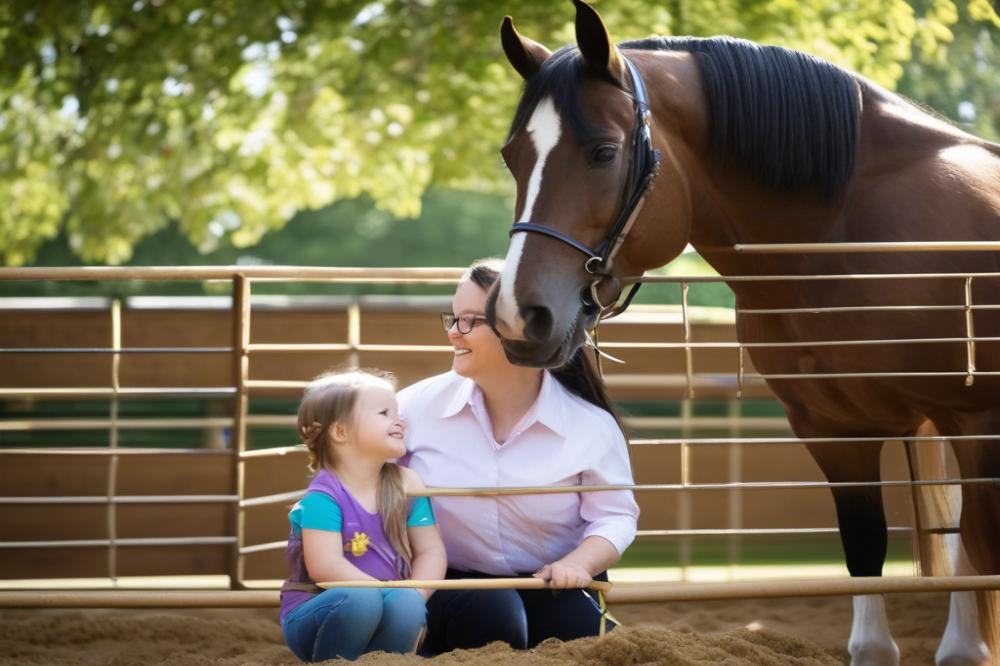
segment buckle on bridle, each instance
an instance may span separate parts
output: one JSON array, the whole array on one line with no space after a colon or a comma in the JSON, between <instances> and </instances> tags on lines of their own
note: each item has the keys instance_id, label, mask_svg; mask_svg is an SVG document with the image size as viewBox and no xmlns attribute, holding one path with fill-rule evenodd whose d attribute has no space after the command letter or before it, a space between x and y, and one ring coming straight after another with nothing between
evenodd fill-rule
<instances>
[{"instance_id":1,"label":"buckle on bridle","mask_svg":"<svg viewBox=\"0 0 1000 666\"><path fill-rule=\"evenodd\" d=\"M587 273L595 278L591 282L589 288L590 304L598 308L601 313L607 310L608 306L604 305L600 300L598 294L598 288L601 283L611 275L611 261L600 255L593 255L585 261L584 268ZM587 305L586 298L584 298L584 304Z\"/></svg>"},{"instance_id":2,"label":"buckle on bridle","mask_svg":"<svg viewBox=\"0 0 1000 666\"><path fill-rule=\"evenodd\" d=\"M601 270L601 268L605 262L605 259L601 256L594 255L587 259L584 266L586 272L591 275L600 275L602 278L607 276L608 272L607 270Z\"/></svg>"},{"instance_id":3,"label":"buckle on bridle","mask_svg":"<svg viewBox=\"0 0 1000 666\"><path fill-rule=\"evenodd\" d=\"M604 280L606 276L599 276L598 278L592 281L589 288L591 303L598 308L600 313L603 314L611 305L604 305L600 300L598 294L598 287ZM600 314L599 314L599 318L603 318Z\"/></svg>"}]
</instances>

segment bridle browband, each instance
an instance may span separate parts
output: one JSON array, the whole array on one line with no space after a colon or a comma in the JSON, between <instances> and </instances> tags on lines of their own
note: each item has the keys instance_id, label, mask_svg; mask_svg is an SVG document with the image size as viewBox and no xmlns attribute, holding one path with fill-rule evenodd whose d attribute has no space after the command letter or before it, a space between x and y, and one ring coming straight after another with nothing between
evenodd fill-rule
<instances>
[{"instance_id":1,"label":"bridle browband","mask_svg":"<svg viewBox=\"0 0 1000 666\"><path fill-rule=\"evenodd\" d=\"M626 310L642 283L634 283L621 305L600 303L597 291L600 284L612 276L613 260L634 223L660 166L660 153L652 147L648 98L642 77L633 63L621 54L632 80L633 98L636 121L632 134L632 143L627 174L621 191L618 209L613 222L597 247L593 249L564 233L550 227L529 221L516 223L511 227L510 236L518 232L537 233L554 238L567 244L587 256L584 267L587 273L594 277L588 290L584 291L581 297L585 306L593 305L600 310L599 319L606 319L617 315Z\"/></svg>"}]
</instances>

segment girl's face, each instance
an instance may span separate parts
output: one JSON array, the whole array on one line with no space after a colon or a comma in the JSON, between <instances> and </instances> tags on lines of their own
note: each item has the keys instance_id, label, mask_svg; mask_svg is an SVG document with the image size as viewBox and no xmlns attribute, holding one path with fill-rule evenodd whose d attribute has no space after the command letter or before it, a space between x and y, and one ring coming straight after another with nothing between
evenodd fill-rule
<instances>
[{"instance_id":1,"label":"girl's face","mask_svg":"<svg viewBox=\"0 0 1000 666\"><path fill-rule=\"evenodd\" d=\"M457 374L476 380L483 377L492 371L508 364L499 339L486 323L484 314L487 295L485 291L473 282L467 281L458 286L453 301L453 314L459 318L464 318L474 326L468 334L462 334L458 329L460 324L456 323L447 332L448 339L454 348L453 369ZM461 328L466 329L467 325L463 323Z\"/></svg>"},{"instance_id":2,"label":"girl's face","mask_svg":"<svg viewBox=\"0 0 1000 666\"><path fill-rule=\"evenodd\" d=\"M355 407L353 440L358 450L366 455L383 460L387 460L397 458L405 454L404 437L404 425L398 414L395 392L387 386L369 386L360 390Z\"/></svg>"}]
</instances>

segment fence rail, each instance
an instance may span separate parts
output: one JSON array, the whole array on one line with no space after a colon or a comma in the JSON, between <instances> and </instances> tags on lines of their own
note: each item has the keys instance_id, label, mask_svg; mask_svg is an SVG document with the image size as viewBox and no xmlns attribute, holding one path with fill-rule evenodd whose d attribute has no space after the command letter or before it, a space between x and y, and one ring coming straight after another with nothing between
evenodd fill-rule
<instances>
[{"instance_id":1,"label":"fence rail","mask_svg":"<svg viewBox=\"0 0 1000 666\"><path fill-rule=\"evenodd\" d=\"M108 486L106 495L69 497L0 497L0 505L51 504L107 504L108 539L45 540L0 542L0 548L108 547L111 578L116 578L116 548L136 546L230 545L230 579L233 589L243 589L245 556L285 547L283 542L246 544L245 509L298 499L301 491L246 498L246 463L252 459L301 452L300 447L253 451L247 449L248 426L291 426L295 417L248 414L249 394L264 389L300 390L307 382L249 379L251 356L306 352L346 352L352 355L373 352L451 353L448 345L403 345L363 343L361 337L361 310L357 301L347 303L347 342L298 344L250 343L252 284L272 282L319 282L349 284L457 284L465 268L341 268L274 266L236 267L150 267L0 268L0 281L32 280L117 281L133 280L230 282L233 326L230 345L123 347L120 302L111 301L112 337L108 346L68 347L2 347L0 355L43 354L96 354L112 356L109 386L37 388L0 387L0 398L110 397L110 419L0 420L0 431L108 429L111 446L85 449L26 447L0 450L0 455L98 455L108 459ZM1000 337L973 335L971 313L1000 309L1000 304L971 303L972 280L1000 277L998 272L963 273L891 273L828 275L648 276L625 278L623 284L642 282L679 285L682 294L681 317L683 340L676 342L605 342L602 347L609 350L678 350L685 355L685 376L609 374L609 387L683 386L687 395L681 417L638 417L627 421L635 427L683 430L682 437L632 440L632 446L677 445L681 458L681 483L585 488L428 488L428 495L484 494L488 495L620 490L681 491L679 529L642 530L641 537L693 538L825 534L837 531L830 527L765 529L742 527L737 520L724 528L699 529L690 527L689 491L713 490L730 492L731 515L741 506L743 490L812 489L852 486L907 487L968 484L1000 484L996 478L841 483L772 481L746 482L738 479L739 454L731 453L729 483L691 483L690 447L715 445L792 444L833 441L862 445L883 440L870 437L839 438L741 437L742 431L788 429L784 418L740 418L738 408L725 417L695 417L690 406L696 389L733 390L738 399L747 384L763 385L766 380L893 377L977 378L998 376L1000 372L976 369L975 346L1000 342ZM965 302L953 304L867 305L807 308L737 309L736 317L795 314L805 316L871 312L965 311L967 335L936 338L750 342L692 340L688 291L691 284L712 283L859 280L965 280ZM768 374L744 371L744 350L771 348L843 347L896 345L963 344L967 351L967 367L950 371L901 373L860 371ZM220 495L117 495L117 469L120 457L166 455L230 455L232 462L232 493ZM231 536L143 538L118 537L114 507L121 504L168 504L172 503L218 503L235 505ZM119 372L122 355L183 353L230 356L232 385L209 387L122 387ZM232 398L231 416L178 419L122 418L119 413L120 399L166 395ZM231 428L230 450L121 448L117 439L120 430L146 428ZM830 581L828 586L809 583L810 594L841 594L860 590L913 591L928 589L996 589L997 577L879 581ZM998 251L1000 243L858 244L735 246L737 252L772 252ZM798 595L790 586L765 588L731 583L722 588L683 586L640 594L620 592L621 598L748 598L730 595L769 596ZM693 350L737 350L735 373L706 375L693 371ZM41 603L167 603L167 597L98 598L37 599ZM1000 434L981 437L913 436L905 441L930 442L1000 439ZM730 429L731 437L693 437L696 428ZM0 607L15 598L0 592ZM893 526L891 532L910 532L908 526ZM682 549L682 563L690 559L690 549ZM254 593L240 592L242 604ZM954 527L941 527L937 533L954 532ZM216 602L238 596L215 597Z\"/></svg>"}]
</instances>

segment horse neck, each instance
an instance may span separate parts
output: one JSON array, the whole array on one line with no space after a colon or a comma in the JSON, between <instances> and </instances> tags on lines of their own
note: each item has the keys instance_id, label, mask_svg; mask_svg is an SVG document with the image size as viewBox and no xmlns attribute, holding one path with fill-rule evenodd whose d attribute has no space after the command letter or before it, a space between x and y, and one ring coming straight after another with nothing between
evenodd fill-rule
<instances>
[{"instance_id":1,"label":"horse neck","mask_svg":"<svg viewBox=\"0 0 1000 666\"><path fill-rule=\"evenodd\" d=\"M828 200L812 193L789 194L773 191L759 184L750 177L733 169L719 165L703 151L683 166L687 175L690 203L690 243L721 275L753 275L801 272L802 256L748 254L734 252L735 244L774 243L806 243L844 239L843 212L849 200L844 196Z\"/></svg>"},{"instance_id":2,"label":"horse neck","mask_svg":"<svg viewBox=\"0 0 1000 666\"><path fill-rule=\"evenodd\" d=\"M858 172L864 174L866 170L883 171L908 165L925 158L937 151L958 144L978 144L1000 155L1000 146L987 142L965 132L947 122L929 114L903 98L866 81L861 89L863 106L861 132L859 139Z\"/></svg>"},{"instance_id":3,"label":"horse neck","mask_svg":"<svg viewBox=\"0 0 1000 666\"><path fill-rule=\"evenodd\" d=\"M983 141L925 113L900 98L869 84L863 84L857 155L851 179L843 191L829 200L812 193L790 194L767 190L745 175L717 166L707 157L691 165L702 170L705 176L691 180L700 193L692 215L692 244L723 275L803 274L824 273L828 274L935 271L954 271L953 257L905 254L737 254L732 248L734 244L777 243L860 242L903 240L970 240L995 238L995 233L974 210L983 210L984 203L960 193L944 202L937 194L925 196L920 183L932 184L940 153L957 146L979 147L1000 156L996 145ZM732 283L736 296L761 302L775 297L760 283ZM962 261L967 270L996 271L989 257L966 257ZM942 210L950 213L948 229L941 229ZM803 286L788 290L806 295L811 290Z\"/></svg>"},{"instance_id":4,"label":"horse neck","mask_svg":"<svg viewBox=\"0 0 1000 666\"><path fill-rule=\"evenodd\" d=\"M727 167L710 155L708 105L698 68L691 54L678 51L630 52L626 54L641 67L650 95L654 134L663 154L661 169L648 212L650 225L663 225L663 211L670 211L669 216L684 214L690 218L690 242L721 274L773 272L773 268L764 257L734 254L731 247L737 243L808 242L828 237L844 205L843 199L827 201L813 194L790 194L771 191L736 169ZM667 225L683 228L689 226L668 218Z\"/></svg>"},{"instance_id":5,"label":"horse neck","mask_svg":"<svg viewBox=\"0 0 1000 666\"><path fill-rule=\"evenodd\" d=\"M812 191L796 193L774 191L741 170L725 166L709 154L705 102L687 105L685 112L703 114L698 119L684 118L680 126L698 128L698 132L681 136L682 145L670 154L683 156L675 167L687 174L692 245L723 275L793 272L805 262L815 265L816 257L751 255L732 251L734 244L773 243L801 243L890 240L900 233L890 227L898 221L870 213L874 199L866 190L868 185L930 157L942 149L961 143L977 143L992 151L992 146L926 114L893 94L863 82L858 147L853 175L843 191L829 198ZM665 114L664 122L678 122L676 107L672 114ZM855 223L866 218L878 223Z\"/></svg>"},{"instance_id":6,"label":"horse neck","mask_svg":"<svg viewBox=\"0 0 1000 666\"><path fill-rule=\"evenodd\" d=\"M956 270L950 258L908 254L736 254L734 244L845 242L908 240L984 240L996 237L989 210L999 195L984 174L957 163L942 167L941 156L956 147L972 150L988 173L1000 173L1000 162L990 162L989 155L1000 155L997 145L982 141L928 115L894 95L866 81L857 81L861 92L858 145L850 180L840 193L829 199L814 193L777 192L757 183L750 175L725 166L709 154L708 106L696 65L688 54L660 53L637 59L648 79L657 144L664 153L663 165L640 226L648 235L638 243L637 257L653 260L637 263L639 268L652 268L672 258L679 249L676 236L681 233L723 275L791 275L908 272ZM783 305L810 303L832 290L830 283L788 282L778 291L767 283L749 281L730 283L743 307L767 307L772 301L784 299ZM949 189L932 186L943 172L974 186ZM995 258L976 258L977 271L996 271ZM848 293L843 302L860 302L869 296ZM952 296L941 294L933 297L945 303ZM972 257L963 257L963 266L971 266Z\"/></svg>"}]
</instances>

